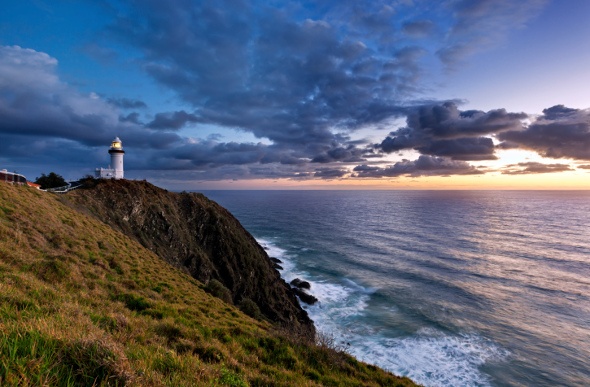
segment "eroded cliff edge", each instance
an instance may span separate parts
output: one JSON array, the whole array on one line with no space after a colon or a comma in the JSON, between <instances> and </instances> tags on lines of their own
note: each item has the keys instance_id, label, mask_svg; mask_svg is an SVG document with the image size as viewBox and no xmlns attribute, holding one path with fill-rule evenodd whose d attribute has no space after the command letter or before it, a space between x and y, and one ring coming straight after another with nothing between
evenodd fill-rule
<instances>
[{"instance_id":1,"label":"eroded cliff edge","mask_svg":"<svg viewBox=\"0 0 590 387\"><path fill-rule=\"evenodd\" d=\"M84 187L62 196L62 201L94 216L103 222L133 238L171 264L186 269L195 278L205 283L213 279L220 281L230 290L235 305L248 298L256 303L265 317L276 324L310 333L314 332L313 323L299 304L289 285L282 279L264 250L231 213L202 194L169 192L144 181L116 180L99 180L87 179Z\"/></svg>"}]
</instances>

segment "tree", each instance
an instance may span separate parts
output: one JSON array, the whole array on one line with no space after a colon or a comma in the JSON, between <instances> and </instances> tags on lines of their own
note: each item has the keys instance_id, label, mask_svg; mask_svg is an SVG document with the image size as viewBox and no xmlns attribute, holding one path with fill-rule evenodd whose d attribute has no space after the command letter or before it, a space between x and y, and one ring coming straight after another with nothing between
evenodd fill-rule
<instances>
[{"instance_id":1,"label":"tree","mask_svg":"<svg viewBox=\"0 0 590 387\"><path fill-rule=\"evenodd\" d=\"M66 186L67 184L63 177L53 172L50 172L49 175L42 174L41 176L36 178L35 183L41 185L41 189L45 189Z\"/></svg>"}]
</instances>

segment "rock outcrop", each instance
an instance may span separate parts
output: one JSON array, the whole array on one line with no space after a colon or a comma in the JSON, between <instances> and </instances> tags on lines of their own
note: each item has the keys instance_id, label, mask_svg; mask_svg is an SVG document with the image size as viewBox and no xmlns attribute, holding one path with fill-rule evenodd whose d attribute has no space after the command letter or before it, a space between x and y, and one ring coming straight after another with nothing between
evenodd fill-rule
<instances>
[{"instance_id":1,"label":"rock outcrop","mask_svg":"<svg viewBox=\"0 0 590 387\"><path fill-rule=\"evenodd\" d=\"M314 333L313 323L299 304L289 285L283 280L265 251L256 241L226 209L198 193L176 193L167 191L144 181L114 180L98 180L88 179L84 188L73 191L63 196L63 201L98 218L105 223L133 238L171 264L184 268L195 278L205 283L213 279L219 281L231 292L233 301L236 305L248 299L257 304L265 318L280 325Z\"/></svg>"}]
</instances>

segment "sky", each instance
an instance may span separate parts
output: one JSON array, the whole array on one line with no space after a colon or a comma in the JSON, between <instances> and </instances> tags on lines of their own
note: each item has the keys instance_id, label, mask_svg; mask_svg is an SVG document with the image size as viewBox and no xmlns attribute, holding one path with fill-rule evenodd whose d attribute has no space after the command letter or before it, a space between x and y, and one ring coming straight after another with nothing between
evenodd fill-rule
<instances>
[{"instance_id":1,"label":"sky","mask_svg":"<svg viewBox=\"0 0 590 387\"><path fill-rule=\"evenodd\" d=\"M155 1L2 0L0 19L0 168L21 173L31 180L53 171L72 181L93 173L96 167L108 167L110 142L117 136L124 142L126 178L146 180L172 190L242 189L590 189L590 2L586 0L447 0L443 1L401 0L283 1L279 0Z\"/></svg>"}]
</instances>

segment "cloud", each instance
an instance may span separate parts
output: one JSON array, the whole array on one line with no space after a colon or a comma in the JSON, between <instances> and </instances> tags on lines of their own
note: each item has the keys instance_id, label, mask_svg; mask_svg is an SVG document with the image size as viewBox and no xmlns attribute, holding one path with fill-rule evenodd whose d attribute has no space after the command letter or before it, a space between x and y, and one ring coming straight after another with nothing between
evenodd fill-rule
<instances>
[{"instance_id":1,"label":"cloud","mask_svg":"<svg viewBox=\"0 0 590 387\"><path fill-rule=\"evenodd\" d=\"M472 138L468 137L466 138L458 138L445 140L433 141L429 144L425 146L421 146L416 148L420 153L437 156L446 156L456 160L494 160L498 158L494 155L495 148L491 138L483 137Z\"/></svg>"},{"instance_id":2,"label":"cloud","mask_svg":"<svg viewBox=\"0 0 590 387\"><path fill-rule=\"evenodd\" d=\"M97 144L111 139L114 128L124 129L119 121L117 112L107 103L94 95L83 95L61 82L56 74L57 60L44 53L15 46L0 46L0 118L0 132L28 136L38 136L57 137L75 140L87 144Z\"/></svg>"},{"instance_id":3,"label":"cloud","mask_svg":"<svg viewBox=\"0 0 590 387\"><path fill-rule=\"evenodd\" d=\"M505 167L501 174L515 175L526 174L553 173L568 171L574 170L567 164L547 164L536 162L526 162L524 163L512 164Z\"/></svg>"},{"instance_id":4,"label":"cloud","mask_svg":"<svg viewBox=\"0 0 590 387\"><path fill-rule=\"evenodd\" d=\"M346 169L330 168L322 168L318 169L315 169L317 170L313 173L313 177L329 180L334 179L341 178L348 174L350 172Z\"/></svg>"},{"instance_id":5,"label":"cloud","mask_svg":"<svg viewBox=\"0 0 590 387\"><path fill-rule=\"evenodd\" d=\"M352 145L346 147L336 146L318 155L311 160L311 162L324 163L329 163L339 161L339 162L356 163L366 160L364 158L365 150L356 147Z\"/></svg>"},{"instance_id":6,"label":"cloud","mask_svg":"<svg viewBox=\"0 0 590 387\"><path fill-rule=\"evenodd\" d=\"M416 87L423 49L404 45L382 51L378 44L369 46L359 39L363 37L379 38L391 19L392 11L382 6L372 12L353 13L348 6L339 7L342 14L354 23L345 28L354 29L355 33L342 34L343 25L325 15L325 20L312 17L295 19L288 9L245 2L175 2L171 4L155 1L141 2L141 12L135 12L133 6L127 14L122 14L111 29L112 35L142 51L142 68L156 81L175 91L182 100L193 106L195 121L244 130L276 143L309 149L308 144L333 144L336 133L359 129L403 114L402 102Z\"/></svg>"},{"instance_id":7,"label":"cloud","mask_svg":"<svg viewBox=\"0 0 590 387\"><path fill-rule=\"evenodd\" d=\"M126 115L122 115L118 118L122 122L128 122L133 123L138 125L142 125L139 118L139 113L135 112L133 112Z\"/></svg>"},{"instance_id":8,"label":"cloud","mask_svg":"<svg viewBox=\"0 0 590 387\"><path fill-rule=\"evenodd\" d=\"M423 176L439 176L462 175L473 175L482 174L483 172L463 161L450 160L446 158L422 155L416 160L411 161L405 159L390 166L385 168L375 166L363 165L359 165L352 170L356 173L352 177L365 178L395 177L402 176L410 176L414 177Z\"/></svg>"},{"instance_id":9,"label":"cloud","mask_svg":"<svg viewBox=\"0 0 590 387\"><path fill-rule=\"evenodd\" d=\"M147 106L145 102L138 100L131 99L127 98L107 98L107 102L119 108L124 109L140 109L147 108Z\"/></svg>"},{"instance_id":10,"label":"cloud","mask_svg":"<svg viewBox=\"0 0 590 387\"><path fill-rule=\"evenodd\" d=\"M130 137L136 145L169 144L180 138L152 133L132 122L120 121L120 112L111 104L92 93L85 95L60 81L56 73L57 60L44 53L15 46L0 46L0 118L0 133L17 135L67 139L88 146L104 145L117 135ZM133 116L128 116L128 121L133 121Z\"/></svg>"},{"instance_id":11,"label":"cloud","mask_svg":"<svg viewBox=\"0 0 590 387\"><path fill-rule=\"evenodd\" d=\"M527 149L535 151L544 157L555 158L570 158L582 160L590 160L590 110L572 109L559 104L543 111L543 115L539 117L524 130L513 130L498 134L498 138L506 143L506 147Z\"/></svg>"},{"instance_id":12,"label":"cloud","mask_svg":"<svg viewBox=\"0 0 590 387\"><path fill-rule=\"evenodd\" d=\"M93 164L104 158L104 148L114 136L120 136L128 148L139 150L125 155L134 169L146 171L172 170L198 174L202 179L241 178L348 178L352 164L358 177L443 175L483 173L466 160L496 160L495 149L530 148L550 157L571 157L588 160L588 113L559 106L546 109L545 114L526 127L521 123L530 116L501 109L460 111L457 101L415 102L424 96L423 74L441 63L432 60L435 52L449 66L506 38L511 28L521 26L537 13L544 1L447 1L436 7L378 0L367 2L329 1L313 7L297 2L265 2L222 0L215 2L135 0L110 5L115 10L107 34L100 30L101 44L82 46L95 57L112 64L135 65L175 98L165 101L166 105L180 102L183 106L158 112L136 98L103 96L81 92L58 77L58 60L44 53L16 46L0 48L0 132L2 136L2 157L25 157L21 147L28 142L45 157L65 163L59 149L67 146L73 155ZM358 131L387 125L405 116L407 125L391 132L381 143L367 146L367 141L356 140ZM266 141L256 142L221 141L221 137L208 134L216 126L244 131ZM421 153L416 161L404 160L385 168L374 166L384 154L411 150ZM183 138L183 128L207 126L206 139ZM66 163L80 163L73 156ZM495 147L494 136L503 142ZM423 40L436 35L438 40Z\"/></svg>"},{"instance_id":13,"label":"cloud","mask_svg":"<svg viewBox=\"0 0 590 387\"><path fill-rule=\"evenodd\" d=\"M161 113L156 113L154 120L147 124L147 127L154 129L160 129L177 130L182 128L188 123L194 123L202 121L196 115L188 113L182 110L181 111Z\"/></svg>"},{"instance_id":14,"label":"cloud","mask_svg":"<svg viewBox=\"0 0 590 387\"><path fill-rule=\"evenodd\" d=\"M284 166L308 164L308 160L302 157L302 154L292 149L275 145L268 145L260 143L219 142L213 139L208 140L188 141L181 145L161 152L157 155L157 160L149 161L145 168L162 169L206 169L229 165L264 164L275 164ZM312 169L311 165L308 169Z\"/></svg>"},{"instance_id":15,"label":"cloud","mask_svg":"<svg viewBox=\"0 0 590 387\"><path fill-rule=\"evenodd\" d=\"M93 93L83 94L61 81L57 75L57 60L44 53L16 46L0 46L0 133L2 137L2 148L1 157L10 162L24 166L33 160L37 167L55 168L59 166L63 168L86 166L88 172L106 162L105 149L115 136L120 136L126 145L140 149L146 154L184 142L182 138L175 134L154 132L142 126L138 121L138 116L132 113L124 117L116 106ZM96 165L97 160L102 160L101 164Z\"/></svg>"},{"instance_id":16,"label":"cloud","mask_svg":"<svg viewBox=\"0 0 590 387\"><path fill-rule=\"evenodd\" d=\"M443 63L452 68L477 52L494 47L505 40L512 29L524 27L528 21L538 15L548 0L525 0L517 2L510 0L457 0L448 2L453 20L447 31L444 45L437 51L437 55Z\"/></svg>"},{"instance_id":17,"label":"cloud","mask_svg":"<svg viewBox=\"0 0 590 387\"><path fill-rule=\"evenodd\" d=\"M509 113L504 109L497 109L486 112L474 110L460 111L455 102L450 101L439 104L431 104L417 107L410 110L406 119L407 126L392 132L376 147L386 153L396 152L408 149L413 149L425 154L436 156L445 156L457 160L495 160L493 141L488 137L483 137L511 130L522 128L522 120L528 117L525 113Z\"/></svg>"},{"instance_id":18,"label":"cloud","mask_svg":"<svg viewBox=\"0 0 590 387\"><path fill-rule=\"evenodd\" d=\"M590 165L588 164L584 165L578 165L577 168L582 169L589 169L590 171Z\"/></svg>"}]
</instances>

